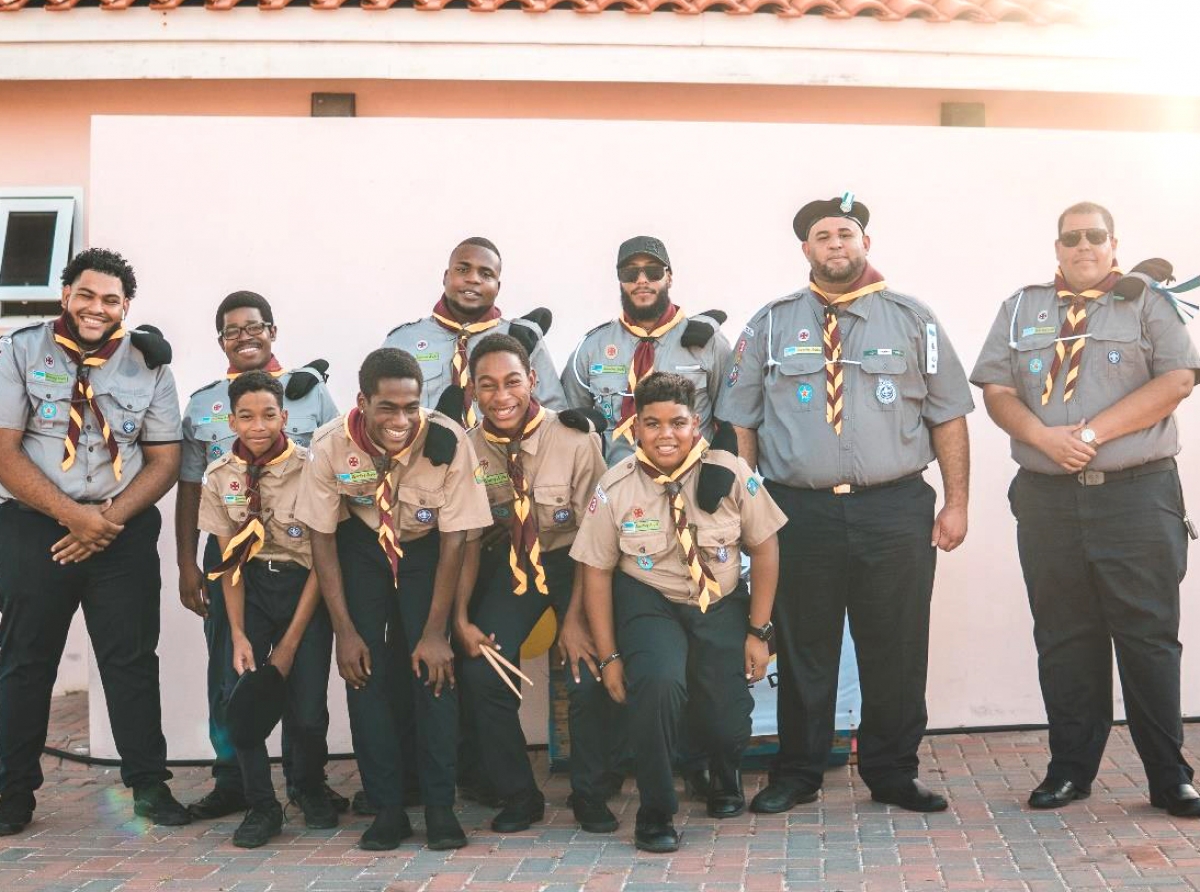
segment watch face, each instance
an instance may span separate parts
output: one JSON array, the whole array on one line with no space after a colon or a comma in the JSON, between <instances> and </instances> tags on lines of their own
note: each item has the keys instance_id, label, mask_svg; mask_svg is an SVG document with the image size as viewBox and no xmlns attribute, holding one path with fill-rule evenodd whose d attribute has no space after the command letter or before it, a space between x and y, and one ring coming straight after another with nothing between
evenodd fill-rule
<instances>
[{"instance_id":1,"label":"watch face","mask_svg":"<svg viewBox=\"0 0 1200 892\"><path fill-rule=\"evenodd\" d=\"M1081 433L1081 438L1082 442L1089 444L1093 442L1096 438L1095 432L1090 429L1084 429Z\"/></svg>"}]
</instances>

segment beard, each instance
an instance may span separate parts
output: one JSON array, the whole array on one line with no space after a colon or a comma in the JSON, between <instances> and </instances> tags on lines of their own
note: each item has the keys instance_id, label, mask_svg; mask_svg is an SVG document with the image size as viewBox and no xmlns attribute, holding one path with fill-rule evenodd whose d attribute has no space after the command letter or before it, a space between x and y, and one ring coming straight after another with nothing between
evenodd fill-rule
<instances>
[{"instance_id":1,"label":"beard","mask_svg":"<svg viewBox=\"0 0 1200 892\"><path fill-rule=\"evenodd\" d=\"M78 344L88 346L99 346L105 343L122 323L118 321L106 329L99 339L92 341L85 340L80 333L73 317L65 311L63 315L64 322L73 339Z\"/></svg>"},{"instance_id":2,"label":"beard","mask_svg":"<svg viewBox=\"0 0 1200 892\"><path fill-rule=\"evenodd\" d=\"M627 316L637 322L653 322L658 320L665 312L670 302L669 287L663 287L658 294L654 302L644 307L639 307L634 304L629 296L621 288L620 293L622 309Z\"/></svg>"},{"instance_id":3,"label":"beard","mask_svg":"<svg viewBox=\"0 0 1200 892\"><path fill-rule=\"evenodd\" d=\"M844 284L852 282L861 276L867 265L866 256L855 258L850 258L847 266L841 269L835 269L825 264L813 263L812 268L813 273L816 277L829 283Z\"/></svg>"}]
</instances>

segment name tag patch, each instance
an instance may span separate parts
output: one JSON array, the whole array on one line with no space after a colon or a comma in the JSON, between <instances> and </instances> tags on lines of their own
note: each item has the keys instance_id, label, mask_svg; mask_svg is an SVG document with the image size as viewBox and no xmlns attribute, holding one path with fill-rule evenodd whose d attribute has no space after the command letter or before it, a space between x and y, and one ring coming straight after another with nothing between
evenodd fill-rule
<instances>
[{"instance_id":1,"label":"name tag patch","mask_svg":"<svg viewBox=\"0 0 1200 892\"><path fill-rule=\"evenodd\" d=\"M600 363L595 363L590 366L590 371L593 375L616 374L626 375L628 371L628 365L608 365Z\"/></svg>"},{"instance_id":2,"label":"name tag patch","mask_svg":"<svg viewBox=\"0 0 1200 892\"><path fill-rule=\"evenodd\" d=\"M488 486L494 486L508 483L510 480L509 475L505 472L497 472L499 473L490 474L483 476L483 482Z\"/></svg>"},{"instance_id":3,"label":"name tag patch","mask_svg":"<svg viewBox=\"0 0 1200 892\"><path fill-rule=\"evenodd\" d=\"M226 505L243 505L247 504L248 500L247 496L243 494L226 494L224 497L224 501Z\"/></svg>"},{"instance_id":4,"label":"name tag patch","mask_svg":"<svg viewBox=\"0 0 1200 892\"><path fill-rule=\"evenodd\" d=\"M378 476L374 468L336 474L337 478L340 482L353 484L356 483L368 482L377 480Z\"/></svg>"},{"instance_id":5,"label":"name tag patch","mask_svg":"<svg viewBox=\"0 0 1200 892\"><path fill-rule=\"evenodd\" d=\"M659 531L661 527L660 521L656 519L646 519L634 521L626 521L622 523L622 534L632 534L642 532L650 532Z\"/></svg>"},{"instance_id":6,"label":"name tag patch","mask_svg":"<svg viewBox=\"0 0 1200 892\"><path fill-rule=\"evenodd\" d=\"M420 352L415 355L415 359L419 362L435 362L440 360L440 352Z\"/></svg>"},{"instance_id":7,"label":"name tag patch","mask_svg":"<svg viewBox=\"0 0 1200 892\"><path fill-rule=\"evenodd\" d=\"M863 357L872 356L893 356L901 357L905 356L904 350L893 348L876 348L872 349L864 350Z\"/></svg>"},{"instance_id":8,"label":"name tag patch","mask_svg":"<svg viewBox=\"0 0 1200 892\"><path fill-rule=\"evenodd\" d=\"M824 348L818 345L800 346L793 345L785 348L783 352L783 357L788 357L796 355L815 354L820 354Z\"/></svg>"},{"instance_id":9,"label":"name tag patch","mask_svg":"<svg viewBox=\"0 0 1200 892\"><path fill-rule=\"evenodd\" d=\"M228 423L230 417L230 413L225 413L221 414L213 414L206 416L202 416L199 420L199 424L222 423Z\"/></svg>"},{"instance_id":10,"label":"name tag patch","mask_svg":"<svg viewBox=\"0 0 1200 892\"><path fill-rule=\"evenodd\" d=\"M1031 326L1022 329L1021 336L1023 338L1036 335L1048 334L1052 334L1056 332L1056 328L1052 326Z\"/></svg>"},{"instance_id":11,"label":"name tag patch","mask_svg":"<svg viewBox=\"0 0 1200 892\"><path fill-rule=\"evenodd\" d=\"M52 373L39 369L31 372L31 378L36 381L53 384L64 384L69 383L69 376L65 373Z\"/></svg>"}]
</instances>

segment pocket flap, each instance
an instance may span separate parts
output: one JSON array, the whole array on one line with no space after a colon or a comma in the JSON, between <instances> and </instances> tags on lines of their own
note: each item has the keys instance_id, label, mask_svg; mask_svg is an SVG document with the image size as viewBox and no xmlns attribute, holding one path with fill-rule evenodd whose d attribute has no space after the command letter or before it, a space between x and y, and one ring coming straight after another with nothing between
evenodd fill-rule
<instances>
[{"instance_id":1,"label":"pocket flap","mask_svg":"<svg viewBox=\"0 0 1200 892\"><path fill-rule=\"evenodd\" d=\"M445 490L430 490L409 484L402 484L397 485L396 492L396 501L411 506L437 508L444 507L446 500Z\"/></svg>"},{"instance_id":2,"label":"pocket flap","mask_svg":"<svg viewBox=\"0 0 1200 892\"><path fill-rule=\"evenodd\" d=\"M633 556L658 554L666 549L666 533L659 532L622 536L619 541L619 546L622 553Z\"/></svg>"},{"instance_id":3,"label":"pocket flap","mask_svg":"<svg viewBox=\"0 0 1200 892\"><path fill-rule=\"evenodd\" d=\"M139 413L145 412L148 408L152 398L152 393L148 391L141 391L127 390L120 388L109 388L107 392L109 397L113 400L124 410ZM98 395L104 391L97 391Z\"/></svg>"},{"instance_id":4,"label":"pocket flap","mask_svg":"<svg viewBox=\"0 0 1200 892\"><path fill-rule=\"evenodd\" d=\"M907 367L906 357L895 353L883 354L876 353L874 354L864 354L861 363L861 367L864 372L871 374L878 374L901 375L906 371Z\"/></svg>"},{"instance_id":5,"label":"pocket flap","mask_svg":"<svg viewBox=\"0 0 1200 892\"><path fill-rule=\"evenodd\" d=\"M558 507L571 505L571 486L563 484L564 485L535 485L533 496L535 502L540 505Z\"/></svg>"},{"instance_id":6,"label":"pocket flap","mask_svg":"<svg viewBox=\"0 0 1200 892\"><path fill-rule=\"evenodd\" d=\"M779 363L778 368L780 373L788 376L809 375L823 370L825 365L823 352L807 353L785 356Z\"/></svg>"},{"instance_id":7,"label":"pocket flap","mask_svg":"<svg viewBox=\"0 0 1200 892\"><path fill-rule=\"evenodd\" d=\"M697 544L704 547L732 546L739 542L740 534L738 524L728 524L719 526L705 527L698 527L696 531Z\"/></svg>"}]
</instances>

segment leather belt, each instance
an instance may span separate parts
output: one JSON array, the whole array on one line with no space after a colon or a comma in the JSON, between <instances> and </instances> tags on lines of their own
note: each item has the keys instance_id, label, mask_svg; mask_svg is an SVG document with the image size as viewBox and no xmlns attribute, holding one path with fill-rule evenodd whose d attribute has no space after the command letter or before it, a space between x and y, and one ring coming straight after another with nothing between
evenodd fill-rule
<instances>
[{"instance_id":1,"label":"leather belt","mask_svg":"<svg viewBox=\"0 0 1200 892\"><path fill-rule=\"evenodd\" d=\"M22 512L44 514L40 510L14 499L8 501ZM77 504L94 506L97 505L102 505L110 500L74 500Z\"/></svg>"},{"instance_id":2,"label":"leather belt","mask_svg":"<svg viewBox=\"0 0 1200 892\"><path fill-rule=\"evenodd\" d=\"M1085 470L1076 474L1064 474L1060 475L1044 474L1022 469L1024 473L1040 480L1068 482L1087 487L1096 486L1172 470L1177 467L1176 459L1170 457L1149 462L1139 466L1115 471L1106 471Z\"/></svg>"},{"instance_id":3,"label":"leather belt","mask_svg":"<svg viewBox=\"0 0 1200 892\"><path fill-rule=\"evenodd\" d=\"M835 495L849 495L882 489L903 484L924 477L921 471L883 483L864 486L846 483L835 486L828 490L816 490L831 492Z\"/></svg>"},{"instance_id":4,"label":"leather belt","mask_svg":"<svg viewBox=\"0 0 1200 892\"><path fill-rule=\"evenodd\" d=\"M307 570L299 563L294 561L274 559L267 559L265 563L268 571L275 573L298 570Z\"/></svg>"}]
</instances>

